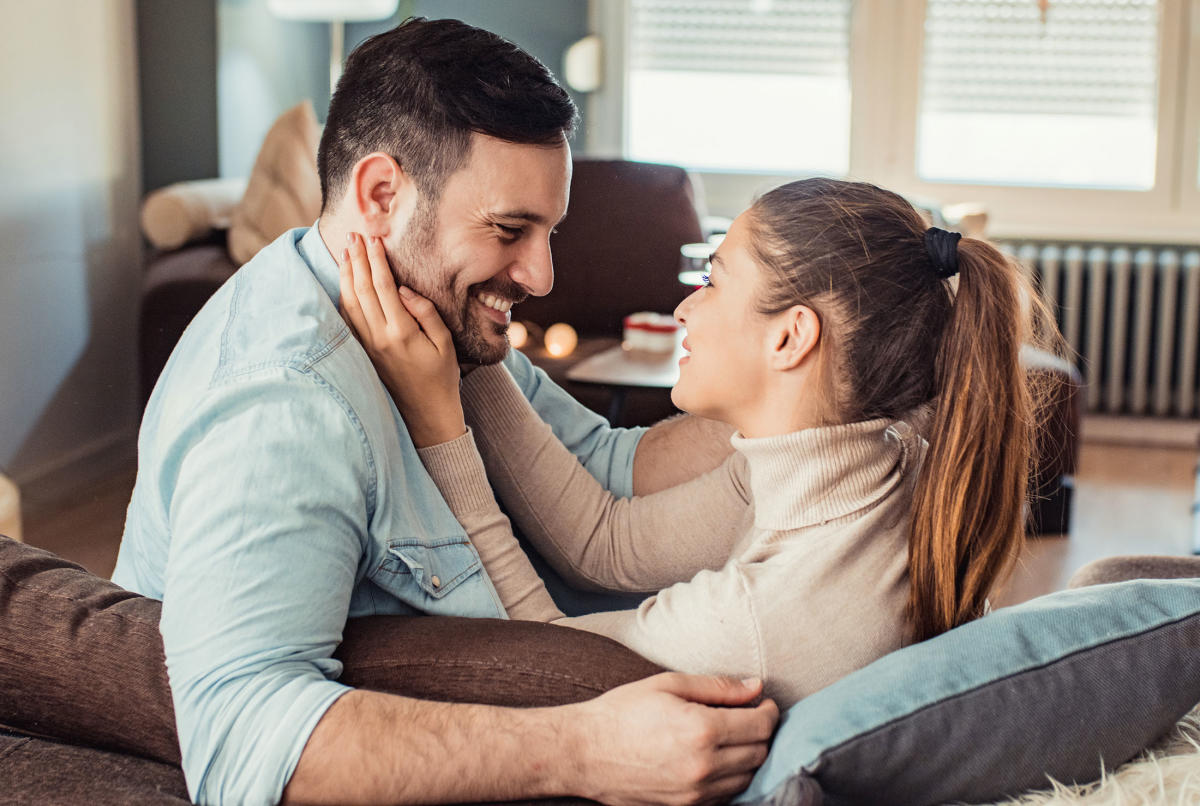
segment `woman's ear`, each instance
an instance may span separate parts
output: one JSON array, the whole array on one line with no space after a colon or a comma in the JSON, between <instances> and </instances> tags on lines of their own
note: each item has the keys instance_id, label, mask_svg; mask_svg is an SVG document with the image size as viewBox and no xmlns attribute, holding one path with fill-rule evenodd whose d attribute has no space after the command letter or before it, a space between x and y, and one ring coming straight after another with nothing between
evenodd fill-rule
<instances>
[{"instance_id":1,"label":"woman's ear","mask_svg":"<svg viewBox=\"0 0 1200 806\"><path fill-rule=\"evenodd\" d=\"M418 191L411 177L394 158L381 152L374 152L362 158L354 165L351 175L349 201L363 222L363 235L387 237L392 231L404 231L416 207Z\"/></svg>"},{"instance_id":2,"label":"woman's ear","mask_svg":"<svg viewBox=\"0 0 1200 806\"><path fill-rule=\"evenodd\" d=\"M768 365L772 370L785 371L798 367L809 355L813 354L821 334L821 323L816 311L804 305L796 305L777 315L777 321L771 329L771 344Z\"/></svg>"}]
</instances>

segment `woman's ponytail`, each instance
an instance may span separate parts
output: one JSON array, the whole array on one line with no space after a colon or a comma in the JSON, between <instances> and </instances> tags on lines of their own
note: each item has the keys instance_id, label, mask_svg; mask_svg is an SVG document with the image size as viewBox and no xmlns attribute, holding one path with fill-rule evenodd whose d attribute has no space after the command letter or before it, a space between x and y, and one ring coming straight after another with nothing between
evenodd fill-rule
<instances>
[{"instance_id":1,"label":"woman's ponytail","mask_svg":"<svg viewBox=\"0 0 1200 806\"><path fill-rule=\"evenodd\" d=\"M918 480L913 504L909 550L910 595L907 609L915 640L922 641L981 615L993 583L1011 568L1024 543L1024 511L1034 448L1035 404L1020 358L1022 346L1032 338L1031 318L1038 303L1019 269L992 246L980 240L963 239L958 245L959 276L957 294L937 352L935 371L936 402L927 453Z\"/></svg>"}]
</instances>

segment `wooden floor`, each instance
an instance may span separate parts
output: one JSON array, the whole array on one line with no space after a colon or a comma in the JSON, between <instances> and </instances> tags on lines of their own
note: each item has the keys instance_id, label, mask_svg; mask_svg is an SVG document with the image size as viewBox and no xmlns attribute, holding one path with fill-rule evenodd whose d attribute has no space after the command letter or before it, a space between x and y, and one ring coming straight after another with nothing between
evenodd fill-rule
<instances>
[{"instance_id":1,"label":"wooden floor","mask_svg":"<svg viewBox=\"0 0 1200 806\"><path fill-rule=\"evenodd\" d=\"M994 606L1011 604L1063 588L1072 573L1091 560L1122 554L1158 554L1181 555L1190 553L1193 527L1191 511L1197 456L1195 448L1134 447L1085 441L1082 447L1070 536L1033 538L1010 583L994 597ZM49 549L107 578L113 570L135 472L128 467L54 507L42 504L25 519L26 542Z\"/></svg>"},{"instance_id":2,"label":"wooden floor","mask_svg":"<svg viewBox=\"0 0 1200 806\"><path fill-rule=\"evenodd\" d=\"M1132 447L1134 446L1083 442L1069 536L1050 536L1031 539L1010 581L994 598L994 607L1015 603L1063 588L1072 574L1088 562L1108 556L1135 554L1187 555L1191 553L1193 521L1191 511L1195 488L1197 453L1196 448Z\"/></svg>"}]
</instances>

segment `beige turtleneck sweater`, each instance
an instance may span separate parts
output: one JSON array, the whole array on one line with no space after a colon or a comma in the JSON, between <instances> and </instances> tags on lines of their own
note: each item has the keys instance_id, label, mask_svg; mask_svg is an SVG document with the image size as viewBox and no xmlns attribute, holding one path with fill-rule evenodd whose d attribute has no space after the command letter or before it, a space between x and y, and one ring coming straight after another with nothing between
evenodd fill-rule
<instances>
[{"instance_id":1,"label":"beige turtleneck sweater","mask_svg":"<svg viewBox=\"0 0 1200 806\"><path fill-rule=\"evenodd\" d=\"M551 622L607 635L662 666L688 672L763 678L767 693L784 708L904 643L908 518L924 442L907 422L882 420L810 429L762 439L731 438L735 451L721 467L691 482L648 496L618 499L602 488L539 419L502 366L479 368L462 381L462 398L471 430L460 439L418 451L425 466L475 546L511 618ZM492 494L493 487L527 537L567 580L584 587L630 591L659 591L633 610L563 618L519 545Z\"/></svg>"}]
</instances>

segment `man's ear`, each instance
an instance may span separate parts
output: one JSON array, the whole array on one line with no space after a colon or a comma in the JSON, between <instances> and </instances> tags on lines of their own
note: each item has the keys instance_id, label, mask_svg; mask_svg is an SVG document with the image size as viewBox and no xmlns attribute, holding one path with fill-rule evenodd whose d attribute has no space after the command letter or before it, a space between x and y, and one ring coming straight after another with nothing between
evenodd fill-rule
<instances>
[{"instance_id":1,"label":"man's ear","mask_svg":"<svg viewBox=\"0 0 1200 806\"><path fill-rule=\"evenodd\" d=\"M374 152L358 160L352 169L348 201L363 222L363 235L385 237L394 231L404 229L416 208L418 193L411 177L395 159L383 152Z\"/></svg>"},{"instance_id":2,"label":"man's ear","mask_svg":"<svg viewBox=\"0 0 1200 806\"><path fill-rule=\"evenodd\" d=\"M773 370L784 371L796 368L811 354L813 354L821 334L821 322L816 312L807 306L795 305L778 315L778 320L771 329L771 341L768 365Z\"/></svg>"}]
</instances>

